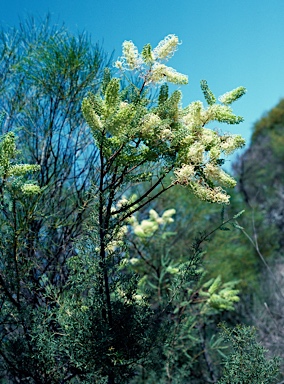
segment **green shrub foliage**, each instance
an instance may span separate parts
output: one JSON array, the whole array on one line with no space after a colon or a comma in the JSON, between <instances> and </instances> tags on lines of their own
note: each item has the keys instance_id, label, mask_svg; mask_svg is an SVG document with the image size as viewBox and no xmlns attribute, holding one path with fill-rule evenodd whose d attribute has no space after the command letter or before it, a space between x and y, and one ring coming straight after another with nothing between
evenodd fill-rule
<instances>
[{"instance_id":1,"label":"green shrub foliage","mask_svg":"<svg viewBox=\"0 0 284 384\"><path fill-rule=\"evenodd\" d=\"M264 356L267 351L256 341L255 329L251 327L238 326L231 330L222 324L224 338L228 340L232 348L232 351L225 361L223 375L217 384L260 384L258 383L269 384L276 383L279 366L279 358L268 359Z\"/></svg>"}]
</instances>

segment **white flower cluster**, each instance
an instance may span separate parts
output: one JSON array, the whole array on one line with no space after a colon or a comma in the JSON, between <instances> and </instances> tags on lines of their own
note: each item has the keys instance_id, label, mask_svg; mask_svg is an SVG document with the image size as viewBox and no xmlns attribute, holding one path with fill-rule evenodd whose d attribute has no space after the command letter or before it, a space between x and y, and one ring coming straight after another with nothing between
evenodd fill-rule
<instances>
[{"instance_id":1,"label":"white flower cluster","mask_svg":"<svg viewBox=\"0 0 284 384\"><path fill-rule=\"evenodd\" d=\"M41 191L40 187L37 185L30 183L26 183L21 186L21 190L24 195L32 195L39 194Z\"/></svg>"},{"instance_id":2,"label":"white flower cluster","mask_svg":"<svg viewBox=\"0 0 284 384\"><path fill-rule=\"evenodd\" d=\"M157 115L153 113L148 113L150 114L145 115L142 120L141 129L142 134L144 134L148 135L153 133L153 129L161 124L161 120L158 115Z\"/></svg>"},{"instance_id":3,"label":"white flower cluster","mask_svg":"<svg viewBox=\"0 0 284 384\"><path fill-rule=\"evenodd\" d=\"M241 148L244 146L245 142L244 138L240 135L227 135L222 137L220 145L220 149L227 155L228 155L234 152L236 149Z\"/></svg>"},{"instance_id":4,"label":"white flower cluster","mask_svg":"<svg viewBox=\"0 0 284 384\"><path fill-rule=\"evenodd\" d=\"M137 48L132 41L124 41L123 45L123 56L125 59L125 61L130 70L133 70L138 67L141 63L139 56L138 50Z\"/></svg>"},{"instance_id":5,"label":"white flower cluster","mask_svg":"<svg viewBox=\"0 0 284 384\"><path fill-rule=\"evenodd\" d=\"M217 187L211 188L207 186L205 186L199 183L193 183L190 185L193 192L200 200L207 201L212 203L225 204L229 204L229 201L230 197L221 187Z\"/></svg>"},{"instance_id":6,"label":"white flower cluster","mask_svg":"<svg viewBox=\"0 0 284 384\"><path fill-rule=\"evenodd\" d=\"M201 136L200 138L201 142L204 146L205 147L210 147L214 146L219 143L219 138L217 132L212 130L212 129L203 128L201 132Z\"/></svg>"},{"instance_id":7,"label":"white flower cluster","mask_svg":"<svg viewBox=\"0 0 284 384\"><path fill-rule=\"evenodd\" d=\"M170 34L163 39L153 51L149 44L144 47L140 55L137 48L132 41L124 41L122 50L123 52L123 56L115 62L115 67L121 70L136 70L140 72L140 77L144 78L145 84L166 82L165 81L175 84L187 84L189 80L187 76L178 72L172 68L160 63L167 60L172 57L177 48L180 43L176 35Z\"/></svg>"},{"instance_id":8,"label":"white flower cluster","mask_svg":"<svg viewBox=\"0 0 284 384\"><path fill-rule=\"evenodd\" d=\"M153 51L153 55L156 60L167 60L173 56L175 51L177 50L177 46L180 44L179 40L177 36L173 34L170 34L163 39Z\"/></svg>"},{"instance_id":9,"label":"white flower cluster","mask_svg":"<svg viewBox=\"0 0 284 384\"><path fill-rule=\"evenodd\" d=\"M188 130L194 130L197 128L201 128L201 127L203 123L201 117L201 113L203 109L203 103L200 101L194 101L196 102L192 102L189 106L184 109L183 123L190 129Z\"/></svg>"},{"instance_id":10,"label":"white flower cluster","mask_svg":"<svg viewBox=\"0 0 284 384\"><path fill-rule=\"evenodd\" d=\"M178 72L172 68L160 63L155 63L155 64L149 73L149 75L147 78L147 84L150 83L158 83L166 81L175 84L180 84L180 85L189 83L188 82L188 77L185 75Z\"/></svg>"},{"instance_id":11,"label":"white flower cluster","mask_svg":"<svg viewBox=\"0 0 284 384\"><path fill-rule=\"evenodd\" d=\"M233 187L237 184L234 179L220 168L219 158L223 152L226 156L244 145L245 141L240 135L221 135L216 131L203 127L206 123L217 118L228 123L235 118L230 108L224 105L210 105L206 110L201 102L197 101L185 108L181 120L183 124L183 129L187 132L181 141L184 147L180 155L181 166L174 171L175 179L173 182L181 185L188 186L198 198L211 202L229 204L229 195L219 186L212 187L212 182L228 187Z\"/></svg>"},{"instance_id":12,"label":"white flower cluster","mask_svg":"<svg viewBox=\"0 0 284 384\"><path fill-rule=\"evenodd\" d=\"M148 220L142 220L142 222L140 224L134 225L134 232L137 236L142 237L150 237L157 231L159 226L157 222L156 221Z\"/></svg>"},{"instance_id":13,"label":"white flower cluster","mask_svg":"<svg viewBox=\"0 0 284 384\"><path fill-rule=\"evenodd\" d=\"M173 133L169 127L168 126L164 126L166 127L163 127L159 134L159 138L165 140L171 140L173 137Z\"/></svg>"},{"instance_id":14,"label":"white flower cluster","mask_svg":"<svg viewBox=\"0 0 284 384\"><path fill-rule=\"evenodd\" d=\"M219 167L211 163L207 163L205 166L204 173L205 174L207 178L219 181L221 184L230 187L235 187L236 183L235 179L234 179Z\"/></svg>"},{"instance_id":15,"label":"white flower cluster","mask_svg":"<svg viewBox=\"0 0 284 384\"><path fill-rule=\"evenodd\" d=\"M174 173L176 177L176 182L181 185L185 185L183 186L190 184L192 181L192 179L195 174L194 166L189 164L183 164L182 167L174 171Z\"/></svg>"},{"instance_id":16,"label":"white flower cluster","mask_svg":"<svg viewBox=\"0 0 284 384\"><path fill-rule=\"evenodd\" d=\"M175 177L174 182L184 186L188 186L199 199L206 201L227 204L229 203L229 196L222 188L218 186L213 188L209 187L202 179L195 179L195 167L191 164L183 164L182 167L174 171ZM221 169L208 162L205 166L204 172L205 176L212 180L216 180L222 184L231 187L235 187L236 181Z\"/></svg>"},{"instance_id":17,"label":"white flower cluster","mask_svg":"<svg viewBox=\"0 0 284 384\"><path fill-rule=\"evenodd\" d=\"M26 175L27 173L34 172L40 170L40 165L20 164L13 164L18 153L16 146L16 140L14 132L9 132L0 138L0 176L5 177L5 179L10 178L12 179L12 183L9 184L14 188L20 190L23 194L28 195L34 195L39 193L42 191L38 185L29 182L25 183L21 177Z\"/></svg>"},{"instance_id":18,"label":"white flower cluster","mask_svg":"<svg viewBox=\"0 0 284 384\"><path fill-rule=\"evenodd\" d=\"M141 135L142 133L143 138L158 138L164 140L171 140L173 136L173 132L171 130L169 125L162 121L160 117L156 114L152 113L147 113L143 118L141 122L140 131Z\"/></svg>"},{"instance_id":19,"label":"white flower cluster","mask_svg":"<svg viewBox=\"0 0 284 384\"><path fill-rule=\"evenodd\" d=\"M207 108L199 101L195 101L185 108L179 113L183 132L180 142L183 146L183 150L179 152L180 166L174 171L175 177L173 182L179 184L187 186L202 200L226 204L229 203L229 197L221 186L232 187L236 186L236 181L229 175L221 169L220 165L222 162L220 158L222 154L228 155L234 152L237 148L241 148L245 143L244 139L239 135L235 135L227 134L223 135L211 129L205 128L205 125L212 121L217 121L230 124L237 124L241 122L242 118L233 114L232 109L227 105L241 97L245 92L245 87L240 87L224 95L219 98L223 104L217 104L216 99L206 83L204 87L204 91L210 102Z\"/></svg>"},{"instance_id":20,"label":"white flower cluster","mask_svg":"<svg viewBox=\"0 0 284 384\"><path fill-rule=\"evenodd\" d=\"M200 141L196 141L196 142L189 146L187 153L187 161L188 163L197 165L202 164L204 160L205 146Z\"/></svg>"},{"instance_id":21,"label":"white flower cluster","mask_svg":"<svg viewBox=\"0 0 284 384\"><path fill-rule=\"evenodd\" d=\"M147 99L146 92L151 85L166 82L177 84L187 84L188 80L187 76L178 72L174 68L167 66L164 62L173 56L180 42L176 35L171 34L165 37L153 50L150 44L146 44L140 53L132 41L123 41L123 56L115 65L122 71L135 71L142 79L141 88L136 90L142 101L139 105L135 102L125 102L125 94L120 89L120 80L116 78L111 79L106 87L105 92L99 103L93 98L87 98L83 100L82 108L84 115L91 128L96 140L101 140L101 133L108 135L108 146L104 156L112 156L120 148L119 155L123 161L128 161L129 156L139 156L141 163L155 165L155 160L163 167L173 170L175 179L171 183L187 186L201 199L207 201L227 204L230 198L221 187L233 187L236 183L234 179L221 169L222 155L228 155L244 145L244 139L239 135L221 134L216 131L206 128L207 124L214 121L229 124L237 124L243 121L242 117L235 115L231 109L230 104L241 97L246 91L244 87L239 87L219 97L219 103L205 80L201 81L201 87L207 106L200 101L195 101L185 108L181 107L181 92L175 91L169 96L167 85L161 86L157 104L153 104L151 98ZM133 221L134 232L141 237L151 236L156 231L163 220L152 211L149 220L144 220L140 223ZM140 183L150 179L141 174L138 177Z\"/></svg>"},{"instance_id":22,"label":"white flower cluster","mask_svg":"<svg viewBox=\"0 0 284 384\"><path fill-rule=\"evenodd\" d=\"M151 209L149 212L149 219L142 220L140 224L134 216L132 219L132 225L133 231L138 237L145 238L153 236L155 232L159 229L160 226L168 224L173 222L175 220L171 217L176 213L175 209L170 209L165 211L161 217L158 214L155 210Z\"/></svg>"},{"instance_id":23,"label":"white flower cluster","mask_svg":"<svg viewBox=\"0 0 284 384\"><path fill-rule=\"evenodd\" d=\"M29 172L35 172L39 170L40 170L40 165L19 164L18 164L14 165L11 165L8 170L7 173L8 176L21 176Z\"/></svg>"},{"instance_id":24,"label":"white flower cluster","mask_svg":"<svg viewBox=\"0 0 284 384\"><path fill-rule=\"evenodd\" d=\"M115 250L124 244L124 242L125 236L128 230L126 225L119 227L119 231L116 232L113 239L110 241L108 243L106 247L106 251L111 254L111 253L115 252Z\"/></svg>"}]
</instances>

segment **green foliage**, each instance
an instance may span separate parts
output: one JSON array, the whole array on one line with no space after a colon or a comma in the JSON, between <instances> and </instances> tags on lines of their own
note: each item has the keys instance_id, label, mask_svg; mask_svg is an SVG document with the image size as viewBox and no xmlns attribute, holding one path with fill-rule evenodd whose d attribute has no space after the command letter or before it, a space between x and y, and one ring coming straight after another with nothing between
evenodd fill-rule
<instances>
[{"instance_id":1,"label":"green foliage","mask_svg":"<svg viewBox=\"0 0 284 384\"><path fill-rule=\"evenodd\" d=\"M265 136L270 135L271 131L272 132L279 127L283 125L284 117L284 100L281 100L278 104L278 105L273 108L268 112L259 120L255 123L253 131L252 140L252 144L256 141L259 136Z\"/></svg>"},{"instance_id":2,"label":"green foliage","mask_svg":"<svg viewBox=\"0 0 284 384\"><path fill-rule=\"evenodd\" d=\"M151 65L154 61L153 53L152 52L152 48L150 44L146 44L143 48L141 54L142 57L144 61L147 65Z\"/></svg>"},{"instance_id":3,"label":"green foliage","mask_svg":"<svg viewBox=\"0 0 284 384\"><path fill-rule=\"evenodd\" d=\"M10 366L12 370L17 367L18 372L24 371L29 369L30 363L28 346L24 338L24 334L19 329L19 324L28 324L30 320L27 308L22 307L22 299L21 290L24 283L23 279L31 267L31 260L25 259L24 254L28 247L28 225L27 221L35 214L32 206L39 200L40 188L34 181L30 179L30 174L39 170L39 165L18 164L19 152L16 148L16 139L14 133L10 132L0 137L0 226L1 230L0 245L0 287L1 309L1 344L0 377L7 372L6 368ZM29 288L30 282L26 282L25 289Z\"/></svg>"},{"instance_id":4,"label":"green foliage","mask_svg":"<svg viewBox=\"0 0 284 384\"><path fill-rule=\"evenodd\" d=\"M276 383L279 370L279 358L268 359L264 356L267 351L256 341L255 329L251 327L246 327L240 325L231 330L222 324L223 336L231 345L232 351L225 361L224 365L223 376L218 382L220 384L260 384L258 383L269 384Z\"/></svg>"},{"instance_id":5,"label":"green foliage","mask_svg":"<svg viewBox=\"0 0 284 384\"><path fill-rule=\"evenodd\" d=\"M207 82L206 80L202 80L201 83L201 88L203 92L205 99L209 106L215 104L216 100L216 98L208 86Z\"/></svg>"},{"instance_id":6,"label":"green foliage","mask_svg":"<svg viewBox=\"0 0 284 384\"><path fill-rule=\"evenodd\" d=\"M236 220L240 226L250 231L252 227L251 217L253 212L248 208L243 212L244 203L241 198L241 195L232 190L230 191L231 197L231 201L229 206L223 207L200 201L196 198L192 197L188 199L187 189L178 186L168 191L157 201L152 203L152 207L157 211L171 207L176 210L177 219L175 223L175 230L178 240L174 242L172 253L179 255L185 258L196 236L211 233L204 243L203 246L204 253L203 258L203 266L207 273L208 278L215 277L221 275L223 281L238 281L238 287L244 294L248 294L253 291L257 291L259 284L259 276L262 266L262 262L248 240L237 227ZM270 236L266 231L261 232L259 239L259 244L266 258L271 257L274 248ZM255 215L255 221L258 228L263 221L263 215ZM233 218L231 222L225 223L229 218ZM222 230L213 231L223 223L219 229ZM240 216L237 215L242 212Z\"/></svg>"},{"instance_id":7,"label":"green foliage","mask_svg":"<svg viewBox=\"0 0 284 384\"><path fill-rule=\"evenodd\" d=\"M159 106L163 106L163 104L167 101L168 97L168 95L169 89L167 84L163 84L160 89L159 97L158 100L158 104Z\"/></svg>"},{"instance_id":8,"label":"green foliage","mask_svg":"<svg viewBox=\"0 0 284 384\"><path fill-rule=\"evenodd\" d=\"M141 374L147 382L165 382L170 379L175 383L184 382L190 380L195 383L202 383L209 378L217 377L218 368L218 354L222 354L223 345L217 334L216 323L224 311L234 311L234 303L239 301L238 292L235 281L223 283L220 277L208 279L202 267L203 252L201 246L205 238L200 236L193 242L185 255L176 253L176 243L180 240L175 231L176 227L173 217L175 209L166 210L161 216L153 209L149 212L149 218L138 221L136 217L131 218L129 259L122 262L123 266L135 272L139 277L137 293L139 297L148 299L152 308L157 310L160 315L160 323L165 324L166 332L166 338L163 345L157 345L150 352L153 367L146 362L143 364L144 370ZM144 381L139 376L133 381L139 383Z\"/></svg>"},{"instance_id":9,"label":"green foliage","mask_svg":"<svg viewBox=\"0 0 284 384\"><path fill-rule=\"evenodd\" d=\"M96 252L93 248L93 244L88 237L84 237L84 247L80 251L79 255L70 258L69 265L71 272L68 282L68 289L62 294L53 288L48 281L44 282L48 294L46 298L53 309L49 313L48 317L42 312L41 325L41 332L35 327L33 331L33 338L36 347L39 351L41 359L45 359L48 371L54 382L66 379L70 375L70 371L76 373L77 382L105 382L106 378L114 376L117 383L127 383L134 374L134 369L139 362L145 359L152 343L156 341L159 336L159 330L156 326L154 333L151 323L152 312L146 304L136 300L134 294L137 285L135 277L126 279L123 275L116 274L117 281L112 288L112 295L111 299L113 312L111 329L104 319L104 296L101 291L101 277L103 273L103 269L86 250ZM54 365L50 362L56 362L56 369L57 379L54 375ZM52 321L54 326L50 327Z\"/></svg>"},{"instance_id":10,"label":"green foliage","mask_svg":"<svg viewBox=\"0 0 284 384\"><path fill-rule=\"evenodd\" d=\"M118 106L119 100L119 92L120 84L118 79L114 78L109 81L109 82L106 88L105 95L105 101L106 113L107 115L112 113L115 112Z\"/></svg>"},{"instance_id":11,"label":"green foliage","mask_svg":"<svg viewBox=\"0 0 284 384\"><path fill-rule=\"evenodd\" d=\"M169 244L176 242L176 233L167 230L168 225L174 222L172 217L175 213L174 209L166 210L160 218L158 213L152 209L149 212L149 220L145 219L139 224L134 216L131 221L131 228L138 239L132 243L134 247L133 251L137 254L137 258L131 258L129 261L133 269L142 277L139 284L141 291L141 295L149 295L149 297L158 297L158 301L163 299L163 293L166 294L166 300L168 300L166 292L172 289L168 287L168 284L172 284L171 279L173 277L181 282L182 278L178 275L183 275L184 271L188 268L188 262L179 255L174 252L174 247ZM197 283L194 290L199 290L202 306L201 313L205 313L210 308L215 308L219 310L234 310L233 303L239 301L238 295L238 291L234 289L236 282L230 282L222 285L221 276L206 281L202 277L198 285ZM197 241L195 252L195 263L198 263L199 246ZM200 245L206 238L200 237ZM202 273L200 269L199 273L201 277Z\"/></svg>"},{"instance_id":12,"label":"green foliage","mask_svg":"<svg viewBox=\"0 0 284 384\"><path fill-rule=\"evenodd\" d=\"M106 90L109 83L111 79L111 72L109 68L105 68L104 71L102 82L101 89L103 94L105 95Z\"/></svg>"}]
</instances>

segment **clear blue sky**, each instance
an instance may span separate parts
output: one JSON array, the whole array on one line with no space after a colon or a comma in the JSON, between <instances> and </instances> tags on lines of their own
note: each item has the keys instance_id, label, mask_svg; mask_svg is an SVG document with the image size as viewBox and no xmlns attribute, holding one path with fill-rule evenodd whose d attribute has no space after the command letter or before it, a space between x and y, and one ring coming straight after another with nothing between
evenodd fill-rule
<instances>
[{"instance_id":1,"label":"clear blue sky","mask_svg":"<svg viewBox=\"0 0 284 384\"><path fill-rule=\"evenodd\" d=\"M159 1L151 0L23 0L2 0L0 22L5 25L16 26L19 19L29 15L44 17L48 11L52 14L54 23L64 23L71 32L86 30L91 34L93 41L102 43L104 49L110 53L115 49L114 58L121 54L121 43L125 40L132 40L140 48L149 41L154 46L165 36L170 33L177 34L183 43L169 65L189 76L189 85L183 87L183 104L187 105L193 100L202 99L199 83L201 79L206 79L213 92L219 95L243 84L249 92L235 104L234 110L245 118L245 122L237 126L230 127L226 126L220 127L225 131L231 130L236 133L240 133L249 141L252 124L267 111L277 104L284 94L284 0L163 0Z\"/></svg>"}]
</instances>

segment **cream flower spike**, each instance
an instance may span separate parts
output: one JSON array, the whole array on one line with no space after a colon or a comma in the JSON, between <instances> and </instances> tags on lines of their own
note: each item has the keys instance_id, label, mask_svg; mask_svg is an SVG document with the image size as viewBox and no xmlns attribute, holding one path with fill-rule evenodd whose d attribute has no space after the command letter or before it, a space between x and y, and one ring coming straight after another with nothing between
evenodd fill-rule
<instances>
[{"instance_id":1,"label":"cream flower spike","mask_svg":"<svg viewBox=\"0 0 284 384\"><path fill-rule=\"evenodd\" d=\"M153 55L156 60L167 60L171 58L174 54L177 49L177 46L182 43L180 43L177 36L173 34L170 34L164 38L153 51Z\"/></svg>"}]
</instances>

